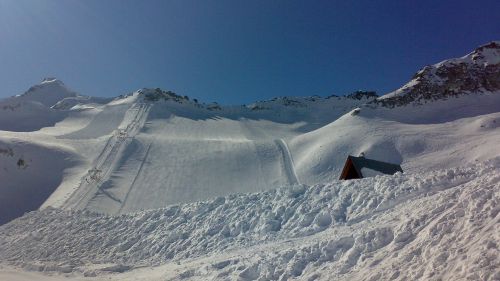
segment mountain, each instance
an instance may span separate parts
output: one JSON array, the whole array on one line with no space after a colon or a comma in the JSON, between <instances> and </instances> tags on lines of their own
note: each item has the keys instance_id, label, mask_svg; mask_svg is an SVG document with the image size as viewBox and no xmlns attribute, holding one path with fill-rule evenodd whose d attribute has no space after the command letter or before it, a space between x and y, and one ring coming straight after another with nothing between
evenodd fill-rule
<instances>
[{"instance_id":1,"label":"mountain","mask_svg":"<svg viewBox=\"0 0 500 281\"><path fill-rule=\"evenodd\" d=\"M8 99L6 104L36 105L43 110L32 116L19 117L17 110L4 110L1 117L11 121L0 126L0 177L9 184L0 186L0 215L3 223L33 209L41 208L0 226L0 264L17 272L17 267L70 274L69 278L89 277L122 280L290 280L391 280L497 280L500 266L498 224L500 193L500 134L499 43L494 41L463 57L444 61L420 70L411 81L396 91L380 97L371 92L359 91L344 97L282 97L245 105L226 106L204 102L161 89L143 89L111 99L87 97L73 93L55 79L48 79L29 93ZM347 156L361 154L371 159L400 164L405 173L347 181L337 180ZM42 278L35 272L31 279Z\"/></svg>"},{"instance_id":2,"label":"mountain","mask_svg":"<svg viewBox=\"0 0 500 281\"><path fill-rule=\"evenodd\" d=\"M47 205L96 210L109 213L126 212L160 207L180 202L192 202L232 193L260 191L283 185L297 183L290 153L284 140L327 124L352 109L374 99L373 95L358 94L354 97L306 97L302 98L282 97L241 106L221 106L215 103L207 104L160 89L142 89L130 94L111 99L96 98L77 95L67 89L58 79L46 80L23 95L6 100L11 104L15 101L22 105L16 111L5 111L3 132L0 136L1 149L14 151L15 157L1 161L14 161L9 169L0 172L4 177L9 178L13 186L21 184L27 192L38 189L40 184L46 185L47 190L55 191L45 203ZM33 152L27 152L19 141L55 151L54 158L62 151L66 154L66 170L58 170L58 174L50 184L36 179L31 173L37 174L35 166L54 165L49 161L36 157L37 162L25 169L20 170L14 165L18 158L33 158ZM36 101L45 95L62 99L46 103L50 108ZM18 209L12 212L19 214L34 206L16 205ZM44 193L34 201L41 205L50 193ZM3 198L8 202L19 193L13 192ZM34 111L27 105L35 105L44 110ZM15 179L24 175L26 180Z\"/></svg>"},{"instance_id":3,"label":"mountain","mask_svg":"<svg viewBox=\"0 0 500 281\"><path fill-rule=\"evenodd\" d=\"M332 98L326 99L316 97L306 98L294 98L284 97L243 106L220 106L216 104L204 104L157 89L143 89L109 106L98 115L106 115L102 118L96 115L98 120L118 120L109 127L104 128L105 122L91 122L86 127L59 138L88 138L103 137L98 132L108 134L118 128L107 141L100 156L94 162L93 172L83 176L96 180L83 181L82 185L63 206L72 208L97 210L108 213L124 213L145 209L157 208L181 202L191 202L225 195L229 193L254 192L280 186L298 183L293 166L293 160L285 140L329 123L348 111L371 99Z\"/></svg>"},{"instance_id":4,"label":"mountain","mask_svg":"<svg viewBox=\"0 0 500 281\"><path fill-rule=\"evenodd\" d=\"M25 93L7 99L1 102L8 103L21 103L26 102L39 103L46 107L50 107L54 105L58 102L65 98L72 97L76 97L77 93L73 91L66 87L64 83L56 78L51 77L49 78L45 78L38 84L29 88Z\"/></svg>"},{"instance_id":5,"label":"mountain","mask_svg":"<svg viewBox=\"0 0 500 281\"><path fill-rule=\"evenodd\" d=\"M0 130L10 131L27 132L36 131L46 127L50 127L74 114L68 110L79 111L94 108L95 105L102 105L114 100L110 98L93 97L81 95L68 88L61 80L52 77L50 78L44 78L42 82L29 88L25 93L0 100Z\"/></svg>"},{"instance_id":6,"label":"mountain","mask_svg":"<svg viewBox=\"0 0 500 281\"><path fill-rule=\"evenodd\" d=\"M56 123L64 119L67 116L62 112L54 111L51 107L65 98L76 97L76 93L66 87L63 82L54 78L44 78L41 83L34 86L29 89L23 94L0 100L0 130L15 131L35 131L45 127L53 126Z\"/></svg>"},{"instance_id":7,"label":"mountain","mask_svg":"<svg viewBox=\"0 0 500 281\"><path fill-rule=\"evenodd\" d=\"M399 89L393 92L378 98L375 103L390 107L406 105L412 103L417 104L439 99L454 97L461 95L474 93L493 92L500 91L500 41L494 41L479 47L472 52L460 58L450 59L424 68L415 74L412 80Z\"/></svg>"}]
</instances>

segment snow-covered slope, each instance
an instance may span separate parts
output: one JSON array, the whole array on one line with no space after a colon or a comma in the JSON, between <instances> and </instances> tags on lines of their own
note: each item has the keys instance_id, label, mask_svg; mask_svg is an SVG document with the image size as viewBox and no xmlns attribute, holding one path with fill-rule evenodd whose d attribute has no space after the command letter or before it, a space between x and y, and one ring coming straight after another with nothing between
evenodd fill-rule
<instances>
[{"instance_id":1,"label":"snow-covered slope","mask_svg":"<svg viewBox=\"0 0 500 281\"><path fill-rule=\"evenodd\" d=\"M303 183L310 184L334 180L338 178L348 155L357 155L364 153L365 157L402 165L403 171L412 173L429 171L436 168L451 167L461 164L485 160L500 155L500 121L500 92L477 95L467 95L449 100L442 100L419 106L408 105L389 109L384 107L362 107L317 130L298 136L290 141L289 146L295 161L295 166L299 177Z\"/></svg>"},{"instance_id":2,"label":"snow-covered slope","mask_svg":"<svg viewBox=\"0 0 500 281\"><path fill-rule=\"evenodd\" d=\"M308 187L300 185L253 194L231 195L203 202L177 205L168 208L136 213L132 215L107 216L85 211L65 211L51 208L31 213L0 228L0 258L10 265L38 271L71 273L74 278L84 275L94 280L132 280L332 280L497 280L500 263L499 250L500 177L498 173L500 158L489 162L413 175L380 176L354 181L340 181Z\"/></svg>"},{"instance_id":3,"label":"snow-covered slope","mask_svg":"<svg viewBox=\"0 0 500 281\"><path fill-rule=\"evenodd\" d=\"M350 98L282 98L246 106L224 106L200 104L169 92L145 89L136 93L131 105L126 111L117 131L109 138L105 147L77 190L65 204L67 208L89 209L113 214L161 207L180 202L192 202L229 194L265 190L273 187L298 183L291 155L285 140L310 129L320 127L334 120L349 110L373 98L362 97L358 99ZM95 129L92 121L86 128L63 137L81 137L83 131L87 135ZM104 122L98 122L99 127Z\"/></svg>"},{"instance_id":4,"label":"snow-covered slope","mask_svg":"<svg viewBox=\"0 0 500 281\"><path fill-rule=\"evenodd\" d=\"M126 212L163 207L173 203L197 201L233 193L258 191L299 182L293 164L293 157L288 148L286 139L323 126L356 107L373 99L374 95L358 93L351 97L319 97L297 98L282 97L245 106L220 106L216 104L205 104L161 90L145 89L113 99L103 99L74 95L58 79L43 82L22 96L6 99L5 104L23 100L18 110L6 112L6 117L1 119L6 126L0 132L0 140L16 138L29 144L36 142L44 147L66 147L75 153L67 163L80 163L75 167L68 165L63 169L67 175L61 182L51 182L45 189L55 191L43 205L48 206L94 210L110 213ZM50 108L35 100L58 91L63 94L55 95L62 100L52 100L46 105L55 104ZM12 185L24 184L29 178L23 178L26 174L20 173L10 178ZM41 165L52 166L51 161L48 157ZM41 111L32 111L27 105L37 106ZM25 154L31 158L35 151ZM40 184L33 180L30 186ZM45 195L36 200L46 200Z\"/></svg>"},{"instance_id":5,"label":"snow-covered slope","mask_svg":"<svg viewBox=\"0 0 500 281\"><path fill-rule=\"evenodd\" d=\"M39 208L45 201L63 181L65 174L71 167L77 165L78 157L72 154L67 148L50 146L36 141L26 142L24 140L13 138L0 138L0 217L0 225L22 215L26 212Z\"/></svg>"}]
</instances>

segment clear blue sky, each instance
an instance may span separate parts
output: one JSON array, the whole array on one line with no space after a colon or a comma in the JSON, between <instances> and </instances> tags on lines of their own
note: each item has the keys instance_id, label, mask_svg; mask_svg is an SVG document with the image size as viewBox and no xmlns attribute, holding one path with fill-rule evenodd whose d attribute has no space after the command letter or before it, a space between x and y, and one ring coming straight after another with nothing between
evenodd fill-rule
<instances>
[{"instance_id":1,"label":"clear blue sky","mask_svg":"<svg viewBox=\"0 0 500 281\"><path fill-rule=\"evenodd\" d=\"M493 40L500 40L500 1L434 1L423 0L415 1L351 1L341 0L319 1L187 0L173 1L87 0L83 1L65 0L0 0L0 97L18 94L48 75L58 77L73 89L83 94L98 96L117 96L144 87L161 87L208 102L217 101L227 104L237 104L286 95L294 96L344 94L359 89L375 90L381 94L394 90L407 81L420 68L447 58L461 56L478 46Z\"/></svg>"}]
</instances>

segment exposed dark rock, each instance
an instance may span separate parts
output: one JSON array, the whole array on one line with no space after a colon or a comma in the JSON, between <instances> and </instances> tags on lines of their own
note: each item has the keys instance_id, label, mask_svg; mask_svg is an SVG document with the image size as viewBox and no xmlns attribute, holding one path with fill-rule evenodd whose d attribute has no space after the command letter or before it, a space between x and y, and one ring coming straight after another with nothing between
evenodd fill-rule
<instances>
[{"instance_id":1,"label":"exposed dark rock","mask_svg":"<svg viewBox=\"0 0 500 281\"><path fill-rule=\"evenodd\" d=\"M413 76L413 80L408 84L399 89L394 95L386 97L382 97L372 102L379 105L389 107L401 106L409 104L421 104L429 101L443 99L460 95L485 92L494 92L500 90L500 63L496 63L500 54L500 43L496 42L492 42L478 48L466 56L461 58L448 60L431 66L427 66Z\"/></svg>"},{"instance_id":2,"label":"exposed dark rock","mask_svg":"<svg viewBox=\"0 0 500 281\"><path fill-rule=\"evenodd\" d=\"M374 91L366 91L358 90L346 96L348 98L359 100L364 99L362 98L368 99L373 98L377 98L378 96L376 92Z\"/></svg>"}]
</instances>

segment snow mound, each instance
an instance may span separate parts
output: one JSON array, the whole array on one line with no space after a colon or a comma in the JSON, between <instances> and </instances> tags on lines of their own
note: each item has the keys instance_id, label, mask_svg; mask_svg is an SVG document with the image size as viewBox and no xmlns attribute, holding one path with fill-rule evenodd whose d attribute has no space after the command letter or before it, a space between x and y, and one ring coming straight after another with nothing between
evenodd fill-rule
<instances>
[{"instance_id":1,"label":"snow mound","mask_svg":"<svg viewBox=\"0 0 500 281\"><path fill-rule=\"evenodd\" d=\"M460 280L473 279L493 280L499 277L496 271L500 265L498 220L500 197L499 158L488 162L421 174L385 176L349 181L339 181L310 187L299 185L251 194L231 195L207 201L173 206L167 208L117 216L109 216L86 211L67 211L49 208L31 213L0 227L0 258L3 262L44 271L68 271L83 272L93 264L114 264L125 271L139 265L178 264L177 270L162 273L172 278L194 280L218 280L226 278L239 278L243 280L329 279L352 280L411 280L437 278Z\"/></svg>"}]
</instances>

